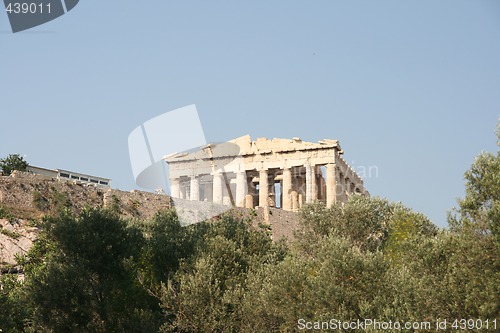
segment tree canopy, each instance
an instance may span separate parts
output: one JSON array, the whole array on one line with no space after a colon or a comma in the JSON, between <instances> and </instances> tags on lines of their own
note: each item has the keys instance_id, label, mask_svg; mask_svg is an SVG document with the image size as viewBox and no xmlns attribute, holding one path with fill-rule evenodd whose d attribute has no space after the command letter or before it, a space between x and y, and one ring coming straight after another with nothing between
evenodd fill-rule
<instances>
[{"instance_id":1,"label":"tree canopy","mask_svg":"<svg viewBox=\"0 0 500 333\"><path fill-rule=\"evenodd\" d=\"M17 170L21 171L25 171L29 164L27 163L21 155L17 154L9 154L6 158L0 159L0 168L4 174L5 175L10 175L13 171Z\"/></svg>"},{"instance_id":2,"label":"tree canopy","mask_svg":"<svg viewBox=\"0 0 500 333\"><path fill-rule=\"evenodd\" d=\"M265 232L252 226L250 221L230 212L212 221L181 227L175 210L164 210L148 221L121 219L118 210L85 209L78 217L63 209L54 217L46 217L42 223L39 238L26 257L18 259L25 272L24 283L6 275L0 276L0 332L293 332L299 330L300 321L328 322L332 319L347 321L370 319L396 322L434 322L439 318L450 322L466 318L488 321L498 320L499 305L500 258L498 236L500 182L499 156L482 152L466 174L466 194L450 217L450 229L438 229L423 215L399 203L356 195L350 197L347 203L328 208L322 203L307 204L300 212L300 227L293 242L273 242ZM364 332L394 332L370 327Z\"/></svg>"},{"instance_id":3,"label":"tree canopy","mask_svg":"<svg viewBox=\"0 0 500 333\"><path fill-rule=\"evenodd\" d=\"M449 216L450 225L453 230L467 229L485 233L492 233L500 242L500 150L496 154L484 152L477 156L470 169L465 174L466 185L465 197L458 200L459 207ZM500 148L500 122L497 129L497 144Z\"/></svg>"}]
</instances>

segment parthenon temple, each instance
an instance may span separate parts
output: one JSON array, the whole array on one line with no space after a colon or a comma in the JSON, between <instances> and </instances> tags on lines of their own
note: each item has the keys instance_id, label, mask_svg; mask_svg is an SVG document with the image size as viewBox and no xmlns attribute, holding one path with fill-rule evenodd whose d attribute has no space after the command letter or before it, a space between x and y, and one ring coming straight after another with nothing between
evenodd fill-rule
<instances>
[{"instance_id":1,"label":"parthenon temple","mask_svg":"<svg viewBox=\"0 0 500 333\"><path fill-rule=\"evenodd\" d=\"M171 196L176 198L249 208L259 207L275 207L295 212L306 203L320 201L329 206L337 202L345 203L352 194L370 195L365 189L362 180L341 156L343 152L337 140L322 140L317 143L305 142L299 138L287 139L272 139L262 138L252 141L249 134L224 143L210 144L192 151L173 154L164 157L169 169Z\"/></svg>"}]
</instances>

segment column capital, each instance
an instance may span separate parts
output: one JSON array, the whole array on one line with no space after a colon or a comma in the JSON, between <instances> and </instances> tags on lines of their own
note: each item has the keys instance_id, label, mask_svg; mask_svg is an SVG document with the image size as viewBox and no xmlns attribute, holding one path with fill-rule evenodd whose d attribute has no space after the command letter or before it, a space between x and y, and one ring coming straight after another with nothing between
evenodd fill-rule
<instances>
[{"instance_id":1,"label":"column capital","mask_svg":"<svg viewBox=\"0 0 500 333\"><path fill-rule=\"evenodd\" d=\"M211 176L220 176L222 175L222 171L219 169L216 170L210 173Z\"/></svg>"}]
</instances>

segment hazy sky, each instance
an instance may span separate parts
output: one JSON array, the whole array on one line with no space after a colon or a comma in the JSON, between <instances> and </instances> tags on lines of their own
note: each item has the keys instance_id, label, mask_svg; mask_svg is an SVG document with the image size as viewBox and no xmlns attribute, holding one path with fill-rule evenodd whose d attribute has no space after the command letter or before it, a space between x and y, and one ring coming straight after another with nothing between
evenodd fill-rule
<instances>
[{"instance_id":1,"label":"hazy sky","mask_svg":"<svg viewBox=\"0 0 500 333\"><path fill-rule=\"evenodd\" d=\"M299 137L310 142L326 138L340 140L346 161L357 169L375 167L379 171L365 176L365 185L372 194L403 203L427 215L439 226L446 226L446 211L455 205L456 197L463 195L464 184L463 175L481 150L496 151L495 129L500 110L500 0L405 1L166 1L82 0L71 12L53 21L25 32L12 34L5 11L0 13L0 157L13 152L23 154L31 164L44 167L66 169L112 178L113 187L129 191L135 187L128 155L127 137L134 128L150 118L185 105L196 103L207 141L225 141L246 134L254 137Z\"/></svg>"}]
</instances>

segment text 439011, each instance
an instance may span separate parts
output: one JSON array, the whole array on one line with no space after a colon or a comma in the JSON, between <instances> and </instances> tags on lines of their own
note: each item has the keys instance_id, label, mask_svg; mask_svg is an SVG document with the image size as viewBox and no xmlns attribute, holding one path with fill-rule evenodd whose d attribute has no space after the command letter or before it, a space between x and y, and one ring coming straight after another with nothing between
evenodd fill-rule
<instances>
[{"instance_id":1,"label":"text 439011","mask_svg":"<svg viewBox=\"0 0 500 333\"><path fill-rule=\"evenodd\" d=\"M45 13L50 14L51 10L51 4L49 3L45 4L41 3L9 3L6 7L6 12L10 14L43 14Z\"/></svg>"}]
</instances>

